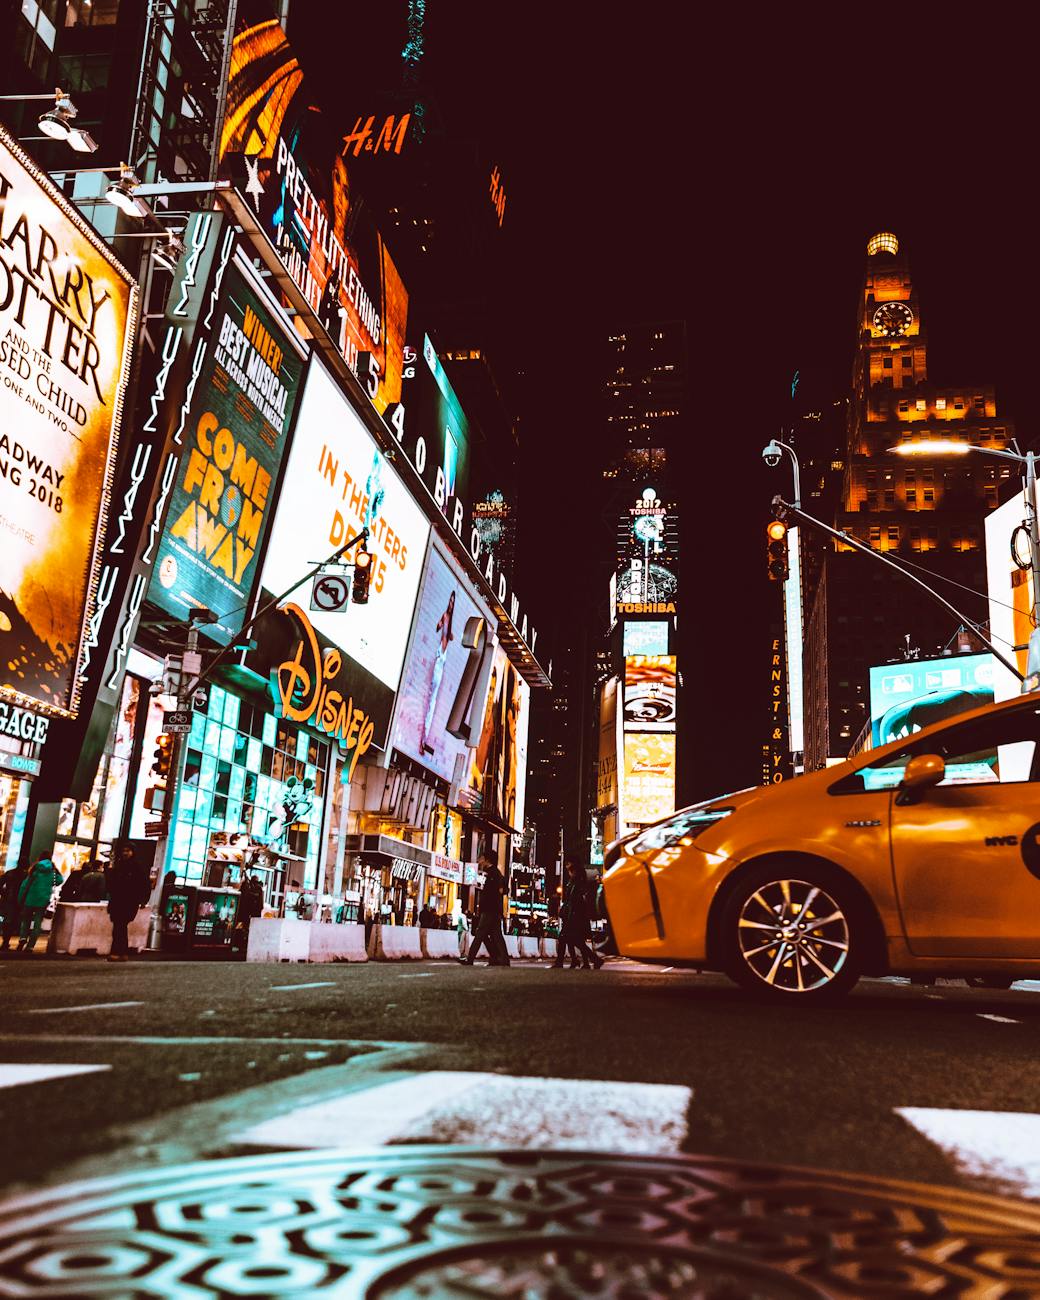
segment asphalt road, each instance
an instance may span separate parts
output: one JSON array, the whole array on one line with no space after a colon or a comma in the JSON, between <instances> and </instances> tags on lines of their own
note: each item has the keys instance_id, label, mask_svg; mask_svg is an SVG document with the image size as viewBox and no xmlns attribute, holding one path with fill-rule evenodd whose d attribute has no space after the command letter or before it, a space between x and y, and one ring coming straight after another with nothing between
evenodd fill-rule
<instances>
[{"instance_id":1,"label":"asphalt road","mask_svg":"<svg viewBox=\"0 0 1040 1300\"><path fill-rule=\"evenodd\" d=\"M968 1169L897 1112L907 1106L939 1111L1040 1112L1040 990L1030 985L997 994L953 986L924 989L893 981L865 981L840 1008L780 1011L748 999L722 978L611 962L602 972L554 971L539 963L514 964L511 969L465 969L447 962L308 966L135 961L121 966L91 959L34 959L0 963L0 1123L4 1134L3 1189L11 1191L179 1161L265 1149L250 1128L279 1116L310 1146L303 1110L397 1081L406 1111L421 1088L442 1101L469 1071L510 1079L593 1080L664 1086L665 1108L682 1098L676 1150L993 1190L1009 1188ZM371 1106L342 1116L323 1111L323 1142L377 1138L385 1119ZM513 1144L523 1145L525 1132L552 1131L560 1117L497 1102L496 1110L515 1111ZM10 1066L106 1066L108 1068L20 1084ZM403 1134L378 1141L458 1140L449 1106L426 1137ZM584 1093L543 1094L542 1111L563 1104L581 1127Z\"/></svg>"}]
</instances>

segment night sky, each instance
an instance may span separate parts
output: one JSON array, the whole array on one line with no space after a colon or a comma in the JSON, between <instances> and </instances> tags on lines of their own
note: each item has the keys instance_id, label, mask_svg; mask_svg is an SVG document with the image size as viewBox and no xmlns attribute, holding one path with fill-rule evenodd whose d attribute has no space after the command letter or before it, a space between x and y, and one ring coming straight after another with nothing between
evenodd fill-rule
<instances>
[{"instance_id":1,"label":"night sky","mask_svg":"<svg viewBox=\"0 0 1040 1300\"><path fill-rule=\"evenodd\" d=\"M636 319L683 317L688 324L690 390L683 457L684 505L680 633L686 700L686 792L708 794L756 781L767 688L767 627L772 593L765 577L764 526L772 493L789 489L789 475L763 467L759 451L789 415L789 378L796 368L837 399L849 390L857 297L869 234L889 228L909 253L928 337L930 380L996 383L999 413L1015 418L1022 443L1032 443L1037 251L1035 108L1026 32L949 21L950 9L874 6L780 9L764 20L757 7L729 6L723 15L689 4L508 6L428 0L423 76L449 131L477 139L499 159L509 194L496 296L509 364L525 373L524 463L518 589L554 636L573 617L588 549L591 495L603 439L596 354L610 328ZM340 96L351 125L366 95L399 83L406 0L362 4L293 0L288 31L309 77Z\"/></svg>"}]
</instances>

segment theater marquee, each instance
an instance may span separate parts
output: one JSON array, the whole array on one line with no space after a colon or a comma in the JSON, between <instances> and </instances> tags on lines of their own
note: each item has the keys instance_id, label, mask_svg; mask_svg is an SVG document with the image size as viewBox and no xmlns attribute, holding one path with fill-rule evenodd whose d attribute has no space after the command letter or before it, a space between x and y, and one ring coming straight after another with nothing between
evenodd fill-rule
<instances>
[{"instance_id":1,"label":"theater marquee","mask_svg":"<svg viewBox=\"0 0 1040 1300\"><path fill-rule=\"evenodd\" d=\"M75 717L78 705L77 678L85 625L92 608L136 320L137 285L98 236L5 131L0 130L0 696L62 716Z\"/></svg>"}]
</instances>

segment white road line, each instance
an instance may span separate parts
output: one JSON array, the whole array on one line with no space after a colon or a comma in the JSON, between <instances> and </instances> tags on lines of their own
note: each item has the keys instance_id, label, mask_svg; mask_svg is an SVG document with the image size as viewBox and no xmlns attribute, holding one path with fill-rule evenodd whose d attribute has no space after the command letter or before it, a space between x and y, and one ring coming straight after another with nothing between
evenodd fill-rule
<instances>
[{"instance_id":1,"label":"white road line","mask_svg":"<svg viewBox=\"0 0 1040 1300\"><path fill-rule=\"evenodd\" d=\"M110 1070L111 1066L107 1064L21 1064L1 1063L0 1068L0 1088L6 1088L89 1073Z\"/></svg>"},{"instance_id":2,"label":"white road line","mask_svg":"<svg viewBox=\"0 0 1040 1300\"><path fill-rule=\"evenodd\" d=\"M1006 1194L1040 1197L1040 1115L1031 1113L941 1109L906 1107L895 1112L946 1153L962 1173L984 1180Z\"/></svg>"},{"instance_id":3,"label":"white road line","mask_svg":"<svg viewBox=\"0 0 1040 1300\"><path fill-rule=\"evenodd\" d=\"M985 1013L977 1013L977 1017L994 1022L1008 1024L1018 1024L1023 1023L1019 1020L1003 1016L997 1014Z\"/></svg>"},{"instance_id":4,"label":"white road line","mask_svg":"<svg viewBox=\"0 0 1040 1300\"><path fill-rule=\"evenodd\" d=\"M676 1154L688 1132L686 1118L692 1094L687 1087L607 1081L510 1077L491 1073L434 1071L404 1078L309 1105L234 1134L232 1140L246 1144L302 1148L341 1147L357 1149L396 1142L428 1142L502 1147L596 1149L645 1154Z\"/></svg>"},{"instance_id":5,"label":"white road line","mask_svg":"<svg viewBox=\"0 0 1040 1300\"><path fill-rule=\"evenodd\" d=\"M305 982L276 986L269 986L271 991L286 991L331 986L335 985L335 981L314 981L312 982Z\"/></svg>"},{"instance_id":6,"label":"white road line","mask_svg":"<svg viewBox=\"0 0 1040 1300\"><path fill-rule=\"evenodd\" d=\"M132 1007L143 1005L142 1001L120 1001L114 1002L45 1008L28 1009L26 1014L58 1014L105 1009Z\"/></svg>"}]
</instances>

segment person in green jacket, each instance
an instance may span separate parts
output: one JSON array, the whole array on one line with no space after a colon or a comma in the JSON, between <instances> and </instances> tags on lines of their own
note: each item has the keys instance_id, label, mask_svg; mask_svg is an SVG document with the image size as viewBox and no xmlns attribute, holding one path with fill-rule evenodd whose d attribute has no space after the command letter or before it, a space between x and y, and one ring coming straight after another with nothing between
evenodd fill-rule
<instances>
[{"instance_id":1,"label":"person in green jacket","mask_svg":"<svg viewBox=\"0 0 1040 1300\"><path fill-rule=\"evenodd\" d=\"M18 900L21 907L19 951L33 949L40 932L45 912L50 902L54 888L62 881L61 873L50 858L42 858L31 867L19 890Z\"/></svg>"}]
</instances>

